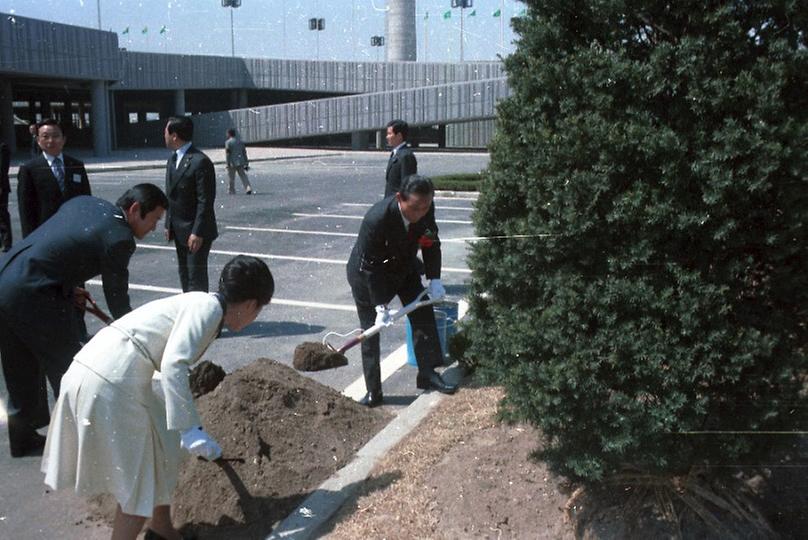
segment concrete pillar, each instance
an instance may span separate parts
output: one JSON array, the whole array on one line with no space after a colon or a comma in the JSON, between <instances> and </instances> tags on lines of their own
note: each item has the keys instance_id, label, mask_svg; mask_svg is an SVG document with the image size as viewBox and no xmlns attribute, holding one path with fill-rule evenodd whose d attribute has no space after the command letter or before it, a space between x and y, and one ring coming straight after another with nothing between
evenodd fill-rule
<instances>
[{"instance_id":1,"label":"concrete pillar","mask_svg":"<svg viewBox=\"0 0 808 540\"><path fill-rule=\"evenodd\" d=\"M15 153L16 147L13 113L13 89L10 81L6 80L0 83L0 123L2 126L0 133L0 138L7 144L10 151Z\"/></svg>"},{"instance_id":2,"label":"concrete pillar","mask_svg":"<svg viewBox=\"0 0 808 540\"><path fill-rule=\"evenodd\" d=\"M111 139L109 126L111 125L110 110L108 100L107 83L104 81L92 81L91 84L91 125L93 132L93 142L94 154L97 156L104 156L109 154L111 150Z\"/></svg>"},{"instance_id":3,"label":"concrete pillar","mask_svg":"<svg viewBox=\"0 0 808 540\"><path fill-rule=\"evenodd\" d=\"M241 88L237 90L238 95L237 98L237 108L248 108L248 98L247 89Z\"/></svg>"},{"instance_id":4,"label":"concrete pillar","mask_svg":"<svg viewBox=\"0 0 808 540\"><path fill-rule=\"evenodd\" d=\"M186 112L185 95L185 89L179 89L174 92L174 116L184 116Z\"/></svg>"},{"instance_id":5,"label":"concrete pillar","mask_svg":"<svg viewBox=\"0 0 808 540\"><path fill-rule=\"evenodd\" d=\"M376 140L375 145L376 149L384 149L386 144L386 130L384 131L376 131Z\"/></svg>"},{"instance_id":6,"label":"concrete pillar","mask_svg":"<svg viewBox=\"0 0 808 540\"><path fill-rule=\"evenodd\" d=\"M365 131L355 131L351 133L351 150L367 150L370 138L369 136L369 132Z\"/></svg>"},{"instance_id":7,"label":"concrete pillar","mask_svg":"<svg viewBox=\"0 0 808 540\"><path fill-rule=\"evenodd\" d=\"M415 0L397 0L387 2L387 10L385 20L385 53L387 61L416 61L417 55L415 10Z\"/></svg>"}]
</instances>

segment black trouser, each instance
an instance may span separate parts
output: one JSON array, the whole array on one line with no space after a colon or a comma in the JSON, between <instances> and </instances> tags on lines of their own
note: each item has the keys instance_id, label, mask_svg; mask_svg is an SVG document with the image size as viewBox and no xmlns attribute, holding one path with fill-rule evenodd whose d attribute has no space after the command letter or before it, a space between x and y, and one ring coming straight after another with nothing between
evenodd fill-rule
<instances>
[{"instance_id":1,"label":"black trouser","mask_svg":"<svg viewBox=\"0 0 808 540\"><path fill-rule=\"evenodd\" d=\"M73 314L66 314L70 307L65 306L65 328L60 328L51 333L45 328L41 334L35 329L24 334L19 329L12 326L6 314L0 312L0 354L3 372L8 393L7 408L9 416L21 421L23 425L35 428L43 427L49 423L49 410L45 378L49 381L55 398L59 394L61 378L67 370L74 356L80 348L75 332Z\"/></svg>"},{"instance_id":2,"label":"black trouser","mask_svg":"<svg viewBox=\"0 0 808 540\"><path fill-rule=\"evenodd\" d=\"M201 247L195 253L191 253L186 243L181 243L175 234L174 238L177 255L180 281L183 292L196 291L209 292L208 271L208 259L212 244L212 240L204 239Z\"/></svg>"},{"instance_id":3,"label":"black trouser","mask_svg":"<svg viewBox=\"0 0 808 540\"><path fill-rule=\"evenodd\" d=\"M5 192L0 195L0 249L7 252L12 246L12 233L10 216L8 210L8 201L9 193Z\"/></svg>"},{"instance_id":4,"label":"black trouser","mask_svg":"<svg viewBox=\"0 0 808 540\"><path fill-rule=\"evenodd\" d=\"M408 315L413 334L413 346L419 373L424 375L433 371L436 366L442 365L443 359L432 305L417 309ZM382 389L380 363L380 342L379 333L361 342L363 370L366 387L369 392L380 393ZM355 287L352 284L352 292L357 308L361 327L363 331L373 326L376 318L375 306L371 301L366 287L359 285ZM396 293L403 305L410 304L424 289L419 276L413 271L406 278Z\"/></svg>"}]
</instances>

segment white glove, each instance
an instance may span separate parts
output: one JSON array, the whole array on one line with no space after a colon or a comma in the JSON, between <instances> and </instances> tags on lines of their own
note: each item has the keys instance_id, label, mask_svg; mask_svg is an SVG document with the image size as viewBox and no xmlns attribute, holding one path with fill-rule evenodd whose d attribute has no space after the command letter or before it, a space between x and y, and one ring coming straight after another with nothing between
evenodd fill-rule
<instances>
[{"instance_id":1,"label":"white glove","mask_svg":"<svg viewBox=\"0 0 808 540\"><path fill-rule=\"evenodd\" d=\"M204 458L209 461L219 458L222 454L221 448L217 442L207 434L201 426L196 426L181 432L181 447L193 455Z\"/></svg>"},{"instance_id":2,"label":"white glove","mask_svg":"<svg viewBox=\"0 0 808 540\"><path fill-rule=\"evenodd\" d=\"M383 305L378 305L375 307L376 313L376 317L374 325L383 324L386 328L393 324L394 321L391 313L387 307Z\"/></svg>"},{"instance_id":3,"label":"white glove","mask_svg":"<svg viewBox=\"0 0 808 540\"><path fill-rule=\"evenodd\" d=\"M429 295L432 300L437 300L444 297L446 295L446 291L440 280L436 278L429 281L428 292Z\"/></svg>"}]
</instances>

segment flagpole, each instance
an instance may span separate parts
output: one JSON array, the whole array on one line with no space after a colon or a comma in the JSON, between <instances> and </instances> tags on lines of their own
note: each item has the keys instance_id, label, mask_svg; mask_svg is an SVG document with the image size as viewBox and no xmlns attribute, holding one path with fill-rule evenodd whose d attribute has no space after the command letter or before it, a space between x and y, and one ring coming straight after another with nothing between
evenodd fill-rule
<instances>
[{"instance_id":1,"label":"flagpole","mask_svg":"<svg viewBox=\"0 0 808 540\"><path fill-rule=\"evenodd\" d=\"M504 0L500 0L500 18L499 16L500 22L500 53L504 52Z\"/></svg>"},{"instance_id":2,"label":"flagpole","mask_svg":"<svg viewBox=\"0 0 808 540\"><path fill-rule=\"evenodd\" d=\"M101 30L101 4L101 0L97 0L97 17L98 29Z\"/></svg>"},{"instance_id":3,"label":"flagpole","mask_svg":"<svg viewBox=\"0 0 808 540\"><path fill-rule=\"evenodd\" d=\"M461 6L460 13L461 13L460 30L460 62L462 63L464 60L464 42L463 44L464 38L464 10L465 8Z\"/></svg>"},{"instance_id":4,"label":"flagpole","mask_svg":"<svg viewBox=\"0 0 808 540\"><path fill-rule=\"evenodd\" d=\"M428 62L428 12L427 10L424 20L424 62Z\"/></svg>"}]
</instances>

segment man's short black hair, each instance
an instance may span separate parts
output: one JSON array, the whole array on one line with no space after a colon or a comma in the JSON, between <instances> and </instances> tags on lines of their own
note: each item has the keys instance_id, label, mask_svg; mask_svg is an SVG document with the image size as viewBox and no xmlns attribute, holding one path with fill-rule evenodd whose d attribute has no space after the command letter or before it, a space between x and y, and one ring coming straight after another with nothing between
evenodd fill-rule
<instances>
[{"instance_id":1,"label":"man's short black hair","mask_svg":"<svg viewBox=\"0 0 808 540\"><path fill-rule=\"evenodd\" d=\"M411 194L425 195L434 195L434 186L430 178L424 175L412 174L403 179L399 192L405 201Z\"/></svg>"},{"instance_id":2,"label":"man's short black hair","mask_svg":"<svg viewBox=\"0 0 808 540\"><path fill-rule=\"evenodd\" d=\"M164 192L154 184L148 183L141 183L130 188L116 201L116 205L127 211L137 201L140 205L140 217L143 218L149 213L159 207L167 210L169 205L168 199Z\"/></svg>"},{"instance_id":3,"label":"man's short black hair","mask_svg":"<svg viewBox=\"0 0 808 540\"><path fill-rule=\"evenodd\" d=\"M219 292L225 299L226 303L237 303L254 299L260 307L269 303L274 293L274 279L267 265L261 260L253 256L239 255L229 261L223 268L219 281Z\"/></svg>"},{"instance_id":4,"label":"man's short black hair","mask_svg":"<svg viewBox=\"0 0 808 540\"><path fill-rule=\"evenodd\" d=\"M236 132L234 128L228 128L226 132L229 137L234 137L236 136Z\"/></svg>"},{"instance_id":5,"label":"man's short black hair","mask_svg":"<svg viewBox=\"0 0 808 540\"><path fill-rule=\"evenodd\" d=\"M47 125L56 126L59 130L63 137L65 134L65 130L59 122L53 118L47 118L36 123L36 129L37 137L40 128Z\"/></svg>"},{"instance_id":6,"label":"man's short black hair","mask_svg":"<svg viewBox=\"0 0 808 540\"><path fill-rule=\"evenodd\" d=\"M408 123L400 119L396 119L389 121L386 127L391 128L394 134L399 134L400 132L405 140L408 135L409 128Z\"/></svg>"},{"instance_id":7,"label":"man's short black hair","mask_svg":"<svg viewBox=\"0 0 808 540\"><path fill-rule=\"evenodd\" d=\"M167 129L169 134L175 134L182 140L186 142L192 141L194 128L193 123L190 117L182 116L178 117L169 117L167 124Z\"/></svg>"}]
</instances>

